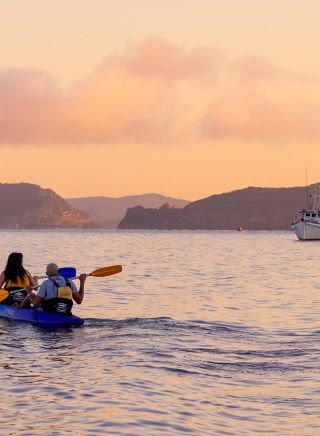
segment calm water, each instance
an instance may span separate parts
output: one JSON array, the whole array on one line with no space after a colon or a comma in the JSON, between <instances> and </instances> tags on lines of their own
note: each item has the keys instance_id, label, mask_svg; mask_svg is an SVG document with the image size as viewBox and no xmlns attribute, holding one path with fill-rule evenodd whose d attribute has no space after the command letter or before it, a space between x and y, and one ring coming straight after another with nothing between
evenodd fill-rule
<instances>
[{"instance_id":1,"label":"calm water","mask_svg":"<svg viewBox=\"0 0 320 436\"><path fill-rule=\"evenodd\" d=\"M61 232L1 231L0 252L3 267L9 252L19 250L25 254L25 266L34 274L42 274L48 261L56 261L61 266L76 266L79 272L89 272L96 268L119 263L123 265L123 273L106 278L88 278L87 283L84 304L73 311L87 320L82 328L51 331L29 325L0 319L1 434L10 435L229 435L265 434L276 433L280 435L320 435L320 318L320 242L298 242L290 232L171 232L65 231Z\"/></svg>"}]
</instances>

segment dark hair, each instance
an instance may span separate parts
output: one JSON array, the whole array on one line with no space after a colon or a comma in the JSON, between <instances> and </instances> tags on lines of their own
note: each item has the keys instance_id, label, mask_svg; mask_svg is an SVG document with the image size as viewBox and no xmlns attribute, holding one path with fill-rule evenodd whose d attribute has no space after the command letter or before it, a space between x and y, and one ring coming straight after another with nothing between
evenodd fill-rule
<instances>
[{"instance_id":1,"label":"dark hair","mask_svg":"<svg viewBox=\"0 0 320 436\"><path fill-rule=\"evenodd\" d=\"M22 264L23 257L22 253L21 253L14 252L9 255L6 267L5 268L4 273L6 281L16 281L18 277L20 277L22 281L26 273L26 271L24 268Z\"/></svg>"}]
</instances>

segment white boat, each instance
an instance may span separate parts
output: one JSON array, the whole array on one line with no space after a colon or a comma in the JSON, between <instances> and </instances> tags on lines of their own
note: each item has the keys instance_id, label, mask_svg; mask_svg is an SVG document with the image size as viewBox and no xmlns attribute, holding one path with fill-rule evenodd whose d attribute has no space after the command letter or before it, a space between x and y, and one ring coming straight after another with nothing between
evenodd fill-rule
<instances>
[{"instance_id":1,"label":"white boat","mask_svg":"<svg viewBox=\"0 0 320 436\"><path fill-rule=\"evenodd\" d=\"M291 226L299 240L320 240L320 212L313 210L301 210L300 213L300 217L299 221L295 222Z\"/></svg>"},{"instance_id":2,"label":"white boat","mask_svg":"<svg viewBox=\"0 0 320 436\"><path fill-rule=\"evenodd\" d=\"M320 192L311 195L307 195L309 201L309 197L313 197L313 206L308 209L304 209L299 212L300 215L298 219L295 218L291 226L292 229L295 233L299 240L320 240ZM319 186L317 190L319 191Z\"/></svg>"}]
</instances>

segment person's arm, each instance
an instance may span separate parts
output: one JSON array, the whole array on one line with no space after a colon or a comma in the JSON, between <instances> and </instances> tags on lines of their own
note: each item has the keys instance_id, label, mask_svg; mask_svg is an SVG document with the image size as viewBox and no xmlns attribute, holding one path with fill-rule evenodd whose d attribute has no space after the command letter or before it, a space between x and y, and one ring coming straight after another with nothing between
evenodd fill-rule
<instances>
[{"instance_id":1,"label":"person's arm","mask_svg":"<svg viewBox=\"0 0 320 436\"><path fill-rule=\"evenodd\" d=\"M37 308L40 306L46 295L47 287L47 281L46 281L41 284L41 285L37 295L33 294L31 286L26 287L26 289L29 295L30 301L35 308Z\"/></svg>"},{"instance_id":2,"label":"person's arm","mask_svg":"<svg viewBox=\"0 0 320 436\"><path fill-rule=\"evenodd\" d=\"M43 300L43 298L32 293L33 289L29 284L28 286L26 286L27 295L21 303L20 305L20 309L28 308L31 305L29 304L33 304L35 308L38 308L41 304Z\"/></svg>"},{"instance_id":3,"label":"person's arm","mask_svg":"<svg viewBox=\"0 0 320 436\"><path fill-rule=\"evenodd\" d=\"M31 286L35 286L38 285L38 281L36 276L34 277L32 277L29 271L26 271L27 277L28 275L29 281Z\"/></svg>"},{"instance_id":4,"label":"person's arm","mask_svg":"<svg viewBox=\"0 0 320 436\"><path fill-rule=\"evenodd\" d=\"M43 300L43 298L38 295L36 295L31 292L30 294L29 292L29 296L31 304L36 308L40 307L41 304Z\"/></svg>"},{"instance_id":5,"label":"person's arm","mask_svg":"<svg viewBox=\"0 0 320 436\"><path fill-rule=\"evenodd\" d=\"M5 276L3 271L0 276L0 287L2 287L5 282Z\"/></svg>"},{"instance_id":6,"label":"person's arm","mask_svg":"<svg viewBox=\"0 0 320 436\"><path fill-rule=\"evenodd\" d=\"M73 292L72 295L74 300L77 304L81 304L83 300L84 294L84 284L87 276L85 275L87 274L81 274L79 278L80 280L80 284L79 291Z\"/></svg>"}]
</instances>

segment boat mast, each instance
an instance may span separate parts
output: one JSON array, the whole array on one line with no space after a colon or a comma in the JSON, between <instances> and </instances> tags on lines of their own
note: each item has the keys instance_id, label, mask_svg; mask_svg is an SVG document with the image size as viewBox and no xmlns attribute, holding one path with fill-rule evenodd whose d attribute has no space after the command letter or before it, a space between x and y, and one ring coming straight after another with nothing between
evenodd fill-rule
<instances>
[{"instance_id":1,"label":"boat mast","mask_svg":"<svg viewBox=\"0 0 320 436\"><path fill-rule=\"evenodd\" d=\"M306 184L306 206L309 211L310 208L309 194L308 179L308 173L307 164L305 168Z\"/></svg>"},{"instance_id":2,"label":"boat mast","mask_svg":"<svg viewBox=\"0 0 320 436\"><path fill-rule=\"evenodd\" d=\"M320 187L318 183L315 187L315 194L314 205L314 209L317 211L319 211L320 201Z\"/></svg>"}]
</instances>

